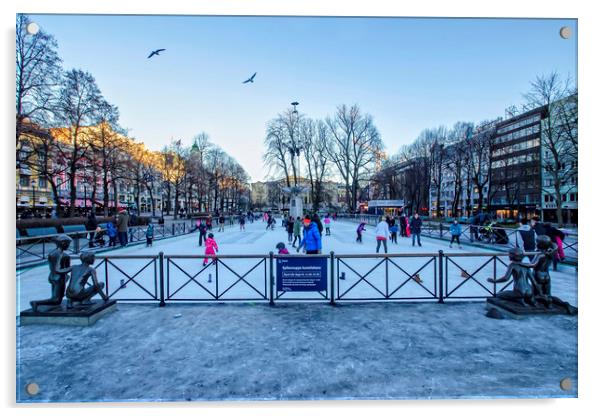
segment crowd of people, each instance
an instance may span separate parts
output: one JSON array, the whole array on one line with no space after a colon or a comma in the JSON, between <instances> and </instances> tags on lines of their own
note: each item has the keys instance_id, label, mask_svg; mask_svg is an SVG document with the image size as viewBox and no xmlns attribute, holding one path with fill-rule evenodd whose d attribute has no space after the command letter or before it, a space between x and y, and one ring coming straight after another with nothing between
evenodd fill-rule
<instances>
[{"instance_id":1,"label":"crowd of people","mask_svg":"<svg viewBox=\"0 0 602 416\"><path fill-rule=\"evenodd\" d=\"M106 224L106 230L102 228L99 224L94 211L89 212L85 226L88 233L88 248L103 247L108 244L108 247L115 247L118 241L121 247L127 246L128 242L128 232L133 220L126 209L122 207L116 217L111 217ZM147 246L151 246L154 236L154 226L149 223L146 230ZM109 238L107 242L105 236Z\"/></svg>"}]
</instances>

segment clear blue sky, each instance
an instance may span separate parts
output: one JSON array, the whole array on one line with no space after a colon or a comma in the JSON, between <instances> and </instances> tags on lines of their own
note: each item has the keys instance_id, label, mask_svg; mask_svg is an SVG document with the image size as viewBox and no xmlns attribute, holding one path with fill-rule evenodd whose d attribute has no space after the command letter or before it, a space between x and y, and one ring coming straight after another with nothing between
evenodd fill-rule
<instances>
[{"instance_id":1,"label":"clear blue sky","mask_svg":"<svg viewBox=\"0 0 602 416\"><path fill-rule=\"evenodd\" d=\"M422 129L463 120L474 121L503 116L505 107L522 102L522 94L536 76L554 71L576 77L577 25L575 20L360 18L147 16L29 15L44 29L56 37L65 68L79 68L93 73L105 97L120 108L122 125L152 149L159 149L175 137L190 145L194 135L203 131L241 163L255 181L263 179L266 172L261 159L266 122L295 100L300 102L299 111L311 117L322 117L333 113L338 104L359 104L363 111L372 114L389 154L397 152L401 145L412 142ZM570 26L573 32L572 39L564 40L558 35L561 26ZM147 59L148 52L166 47L161 56ZM254 72L258 73L254 84L240 84Z\"/></svg>"}]
</instances>

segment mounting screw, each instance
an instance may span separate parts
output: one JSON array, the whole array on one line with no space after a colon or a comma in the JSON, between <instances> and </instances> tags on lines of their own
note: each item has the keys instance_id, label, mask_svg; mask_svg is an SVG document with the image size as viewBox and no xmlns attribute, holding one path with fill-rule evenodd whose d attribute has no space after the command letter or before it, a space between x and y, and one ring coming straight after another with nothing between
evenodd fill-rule
<instances>
[{"instance_id":1,"label":"mounting screw","mask_svg":"<svg viewBox=\"0 0 602 416\"><path fill-rule=\"evenodd\" d=\"M26 393L32 396L37 395L39 392L39 387L37 383L28 383L25 387Z\"/></svg>"},{"instance_id":2,"label":"mounting screw","mask_svg":"<svg viewBox=\"0 0 602 416\"><path fill-rule=\"evenodd\" d=\"M31 22L27 24L26 29L27 33L30 35L34 35L38 33L39 31L39 27L35 22Z\"/></svg>"},{"instance_id":3,"label":"mounting screw","mask_svg":"<svg viewBox=\"0 0 602 416\"><path fill-rule=\"evenodd\" d=\"M559 33L562 39L569 39L571 36L571 28L567 26L563 26L560 30Z\"/></svg>"},{"instance_id":4,"label":"mounting screw","mask_svg":"<svg viewBox=\"0 0 602 416\"><path fill-rule=\"evenodd\" d=\"M567 391L571 389L572 387L572 382L570 378L563 378L560 382L560 388L565 391Z\"/></svg>"}]
</instances>

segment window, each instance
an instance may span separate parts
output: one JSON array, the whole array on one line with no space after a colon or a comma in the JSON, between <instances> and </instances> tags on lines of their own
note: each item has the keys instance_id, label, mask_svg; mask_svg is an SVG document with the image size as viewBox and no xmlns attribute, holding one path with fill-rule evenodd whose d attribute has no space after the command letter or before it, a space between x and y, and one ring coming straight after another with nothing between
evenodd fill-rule
<instances>
[{"instance_id":1,"label":"window","mask_svg":"<svg viewBox=\"0 0 602 416\"><path fill-rule=\"evenodd\" d=\"M575 193L570 193L570 201L574 202L576 200L575 197Z\"/></svg>"},{"instance_id":2,"label":"window","mask_svg":"<svg viewBox=\"0 0 602 416\"><path fill-rule=\"evenodd\" d=\"M24 187L28 187L30 184L30 178L29 176L21 175L19 180L20 186Z\"/></svg>"},{"instance_id":3,"label":"window","mask_svg":"<svg viewBox=\"0 0 602 416\"><path fill-rule=\"evenodd\" d=\"M38 187L41 188L46 188L47 186L47 182L46 178L40 177L38 179Z\"/></svg>"}]
</instances>

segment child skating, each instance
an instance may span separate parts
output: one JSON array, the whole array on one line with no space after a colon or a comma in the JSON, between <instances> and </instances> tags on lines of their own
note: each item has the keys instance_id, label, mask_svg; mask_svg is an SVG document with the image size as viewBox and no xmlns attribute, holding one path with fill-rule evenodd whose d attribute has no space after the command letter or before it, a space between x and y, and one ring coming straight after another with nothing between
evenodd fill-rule
<instances>
[{"instance_id":1,"label":"child skating","mask_svg":"<svg viewBox=\"0 0 602 416\"><path fill-rule=\"evenodd\" d=\"M205 241L205 255L207 256L212 256L217 255L215 254L219 252L218 246L215 240L214 241L214 237L213 233L209 233L208 236ZM209 260L209 257L205 257L204 259L203 266L206 266ZM212 262L215 262L215 259L213 259Z\"/></svg>"},{"instance_id":2,"label":"child skating","mask_svg":"<svg viewBox=\"0 0 602 416\"><path fill-rule=\"evenodd\" d=\"M449 246L451 249L454 242L455 240L458 244L458 248L462 248L461 244L460 243L460 236L462 233L462 229L460 225L457 220L454 220L452 225L450 225L451 240Z\"/></svg>"},{"instance_id":3,"label":"child skating","mask_svg":"<svg viewBox=\"0 0 602 416\"><path fill-rule=\"evenodd\" d=\"M356 232L357 234L356 242L362 243L362 234L365 230L366 223L365 222L361 222L357 228Z\"/></svg>"},{"instance_id":4,"label":"child skating","mask_svg":"<svg viewBox=\"0 0 602 416\"><path fill-rule=\"evenodd\" d=\"M146 234L146 247L148 247L152 246L154 235L154 228L153 224L149 223L147 227Z\"/></svg>"},{"instance_id":5,"label":"child skating","mask_svg":"<svg viewBox=\"0 0 602 416\"><path fill-rule=\"evenodd\" d=\"M329 236L330 234L331 236L330 230L331 222L331 218L327 215L324 220L325 228L325 235Z\"/></svg>"},{"instance_id":6,"label":"child skating","mask_svg":"<svg viewBox=\"0 0 602 416\"><path fill-rule=\"evenodd\" d=\"M277 250L278 248L278 253L279 255L283 255L290 254L285 245L283 242L279 242L276 246Z\"/></svg>"}]
</instances>

